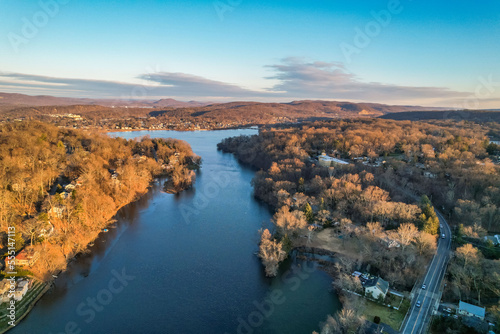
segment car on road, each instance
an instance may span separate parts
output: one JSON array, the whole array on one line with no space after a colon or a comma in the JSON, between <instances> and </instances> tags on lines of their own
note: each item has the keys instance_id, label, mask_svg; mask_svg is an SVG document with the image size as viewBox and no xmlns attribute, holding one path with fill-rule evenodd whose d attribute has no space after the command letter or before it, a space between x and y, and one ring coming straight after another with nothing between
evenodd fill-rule
<instances>
[{"instance_id":1,"label":"car on road","mask_svg":"<svg viewBox=\"0 0 500 334\"><path fill-rule=\"evenodd\" d=\"M416 303L416 307L421 307L421 301L417 301Z\"/></svg>"},{"instance_id":2,"label":"car on road","mask_svg":"<svg viewBox=\"0 0 500 334\"><path fill-rule=\"evenodd\" d=\"M423 290L427 289L426 288L426 284L423 284L422 287Z\"/></svg>"},{"instance_id":3,"label":"car on road","mask_svg":"<svg viewBox=\"0 0 500 334\"><path fill-rule=\"evenodd\" d=\"M445 234L443 233L441 237L443 238L441 239L445 239Z\"/></svg>"}]
</instances>

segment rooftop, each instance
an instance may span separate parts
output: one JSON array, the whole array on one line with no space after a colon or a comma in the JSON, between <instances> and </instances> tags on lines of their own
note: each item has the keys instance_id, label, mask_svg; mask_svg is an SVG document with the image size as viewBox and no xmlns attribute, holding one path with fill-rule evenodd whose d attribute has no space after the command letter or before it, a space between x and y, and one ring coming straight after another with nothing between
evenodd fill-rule
<instances>
[{"instance_id":1,"label":"rooftop","mask_svg":"<svg viewBox=\"0 0 500 334\"><path fill-rule=\"evenodd\" d=\"M485 315L485 308L470 304L460 301L459 304L459 310L462 310L479 317L484 317Z\"/></svg>"},{"instance_id":2,"label":"rooftop","mask_svg":"<svg viewBox=\"0 0 500 334\"><path fill-rule=\"evenodd\" d=\"M323 154L317 158L323 161L330 162L335 162L335 163L348 165L349 163L345 161L329 156L323 153Z\"/></svg>"},{"instance_id":3,"label":"rooftop","mask_svg":"<svg viewBox=\"0 0 500 334\"><path fill-rule=\"evenodd\" d=\"M366 289L366 287L370 287L375 286L379 288L379 290L383 292L383 293L387 293L387 292L389 288L389 283L379 277L376 277L376 278L366 281L364 285Z\"/></svg>"}]
</instances>

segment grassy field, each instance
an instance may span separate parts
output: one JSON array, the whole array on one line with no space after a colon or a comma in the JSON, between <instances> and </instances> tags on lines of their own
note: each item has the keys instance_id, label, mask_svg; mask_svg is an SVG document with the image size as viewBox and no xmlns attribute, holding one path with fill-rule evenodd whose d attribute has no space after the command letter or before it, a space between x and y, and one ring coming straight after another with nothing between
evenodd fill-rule
<instances>
[{"instance_id":1,"label":"grassy field","mask_svg":"<svg viewBox=\"0 0 500 334\"><path fill-rule=\"evenodd\" d=\"M400 304L402 304L403 298L404 297L402 297L388 293L386 298L384 302L388 305L399 308Z\"/></svg>"},{"instance_id":2,"label":"grassy field","mask_svg":"<svg viewBox=\"0 0 500 334\"><path fill-rule=\"evenodd\" d=\"M379 316L382 322L390 326L395 330L399 330L400 327L404 319L405 314L400 311L393 309L387 307L367 300L365 309L363 313L367 321L373 321L375 316Z\"/></svg>"},{"instance_id":3,"label":"grassy field","mask_svg":"<svg viewBox=\"0 0 500 334\"><path fill-rule=\"evenodd\" d=\"M36 281L23 298L20 302L16 302L16 321L20 319L23 314L27 312L31 304L39 295L46 286L46 284L41 282ZM8 312L7 308L9 304L7 303L2 303L0 306L0 333L2 333L11 326L7 325L10 320L7 316Z\"/></svg>"}]
</instances>

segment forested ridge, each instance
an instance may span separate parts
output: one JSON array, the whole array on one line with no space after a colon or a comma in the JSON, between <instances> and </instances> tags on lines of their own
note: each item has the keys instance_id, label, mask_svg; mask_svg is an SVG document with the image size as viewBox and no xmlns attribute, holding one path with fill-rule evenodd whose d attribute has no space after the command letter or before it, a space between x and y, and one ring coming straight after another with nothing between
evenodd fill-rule
<instances>
[{"instance_id":1,"label":"forested ridge","mask_svg":"<svg viewBox=\"0 0 500 334\"><path fill-rule=\"evenodd\" d=\"M275 275L278 264L292 247L300 245L314 245L314 235L318 228L326 228L334 237L331 242L321 245L337 253L336 283L342 288L360 289L350 277L351 271L369 267L371 272L384 278L394 287L403 291L411 288L434 252L439 231L439 223L433 205L444 213L452 224L455 253L446 277L449 283L444 297L453 302L463 300L481 305L486 301L495 304L500 296L500 251L482 239L486 234L500 232L500 179L498 161L499 147L488 139L498 134L499 124L483 124L443 121L435 123L365 119L328 121L262 128L259 135L229 138L219 143L219 149L233 153L243 162L260 169L253 180L254 196L275 208L274 231L262 231L260 254L268 275ZM317 158L322 153L347 161L350 165L336 164L322 167Z\"/></svg>"},{"instance_id":2,"label":"forested ridge","mask_svg":"<svg viewBox=\"0 0 500 334\"><path fill-rule=\"evenodd\" d=\"M6 254L7 238L6 233L9 227L16 227L16 251L26 249L40 254L39 260L29 268L18 269L23 273L27 270L38 277L47 279L52 274L64 269L68 260L86 248L109 222L119 208L133 201L146 192L154 176L166 175L177 190L187 187L194 181L193 169L199 166L201 159L194 154L186 142L173 139L153 139L127 140L90 132L60 128L37 121L6 123L0 127L0 229L3 234L2 247Z\"/></svg>"},{"instance_id":3,"label":"forested ridge","mask_svg":"<svg viewBox=\"0 0 500 334\"><path fill-rule=\"evenodd\" d=\"M311 100L295 101L288 103L265 103L242 101L238 102L218 103L197 106L197 103L171 104L163 105L149 102L144 104L139 101L109 101L101 106L97 101L85 103L76 100L71 106L66 103L56 104L57 98L47 97L47 102L52 101L52 104L37 104L33 105L11 104L5 103L10 100L7 95L0 103L0 121L9 121L23 119L35 119L61 126L80 128L118 129L174 129L178 130L211 129L216 129L263 124L273 124L306 120L326 119L348 117L374 117L391 112L396 113L403 111L420 110L433 110L429 108L414 106L396 106L372 103L358 103L334 101L317 101ZM17 97L12 101L18 101Z\"/></svg>"}]
</instances>

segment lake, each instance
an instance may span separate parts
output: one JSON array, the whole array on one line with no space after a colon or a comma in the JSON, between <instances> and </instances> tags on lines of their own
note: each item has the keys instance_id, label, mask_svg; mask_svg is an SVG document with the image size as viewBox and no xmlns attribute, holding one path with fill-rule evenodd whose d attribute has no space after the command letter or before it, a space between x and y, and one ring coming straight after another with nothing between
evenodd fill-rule
<instances>
[{"instance_id":1,"label":"lake","mask_svg":"<svg viewBox=\"0 0 500 334\"><path fill-rule=\"evenodd\" d=\"M289 258L282 266L277 278L267 278L257 255L260 228L269 226L271 215L268 208L254 199L251 184L255 171L239 164L232 155L217 151L216 144L224 138L233 136L256 134L254 129L231 130L187 132L165 131L143 131L110 133L128 139L146 135L153 137L170 137L186 140L203 160L194 188L175 195L163 192L160 182L156 182L148 193L139 200L121 209L108 233L102 233L86 255L79 256L56 281L55 288L45 295L26 318L10 332L15 333L296 333L309 333L320 328L318 324L341 307L335 293L331 291L331 278L311 263Z\"/></svg>"}]
</instances>

